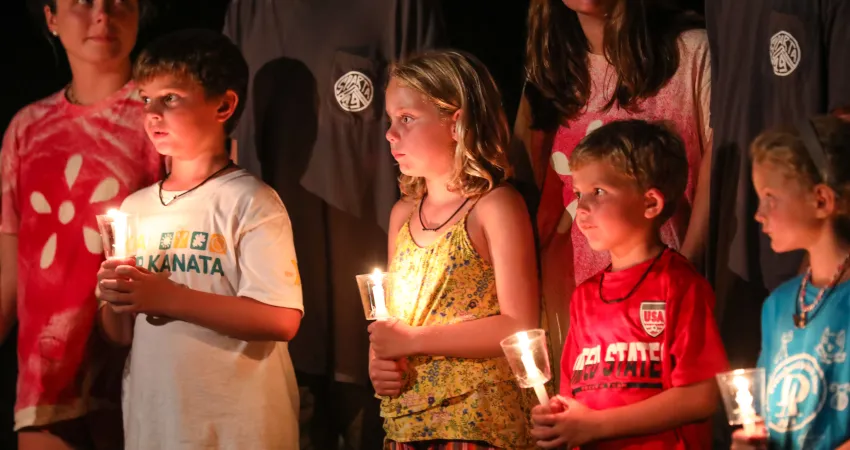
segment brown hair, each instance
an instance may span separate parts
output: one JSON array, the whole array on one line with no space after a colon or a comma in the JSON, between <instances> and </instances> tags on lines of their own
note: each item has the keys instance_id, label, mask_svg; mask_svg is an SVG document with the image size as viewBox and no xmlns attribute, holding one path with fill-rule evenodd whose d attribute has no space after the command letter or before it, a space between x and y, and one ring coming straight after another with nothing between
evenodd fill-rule
<instances>
[{"instance_id":1,"label":"brown hair","mask_svg":"<svg viewBox=\"0 0 850 450\"><path fill-rule=\"evenodd\" d=\"M658 218L662 222L671 218L684 196L688 178L688 163L683 141L671 127L662 123L651 123L641 120L624 120L609 123L587 135L578 145L569 159L571 168L576 171L588 162L603 161L609 164L617 171L635 181L639 189L645 191L654 188L661 192L665 201L664 208Z\"/></svg>"},{"instance_id":2,"label":"brown hair","mask_svg":"<svg viewBox=\"0 0 850 450\"><path fill-rule=\"evenodd\" d=\"M498 88L485 66L476 58L466 53L455 51L429 51L394 64L390 68L389 75L408 87L425 95L444 117L451 117L458 109L462 111L456 125L457 143L454 153L455 171L448 190L459 192L467 198L483 195L509 178L512 173L506 151L509 140L509 131ZM425 179L401 175L399 181L401 193L407 198L420 199L426 192Z\"/></svg>"},{"instance_id":3,"label":"brown hair","mask_svg":"<svg viewBox=\"0 0 850 450\"><path fill-rule=\"evenodd\" d=\"M812 149L812 151L824 151L826 159L826 167L821 170L817 168L797 127L780 127L763 132L751 143L750 154L755 164L770 163L783 170L788 178L798 181L804 188L810 189L819 184L824 184L836 193L836 212L835 217L836 229L844 239L850 239L850 123L828 114L811 119L811 125L822 149Z\"/></svg>"},{"instance_id":4,"label":"brown hair","mask_svg":"<svg viewBox=\"0 0 850 450\"><path fill-rule=\"evenodd\" d=\"M637 101L654 96L667 84L679 67L678 37L683 31L703 27L703 22L699 17L683 11L670 0L618 0L610 14L604 32L604 55L614 69L617 78L614 93L605 108L615 105L627 109L635 108ZM562 122L576 117L587 103L591 88L591 83L588 65L589 44L576 13L564 5L563 0L531 0L528 17L528 32L525 64L529 85L526 92L532 107L533 127L546 130L556 129Z\"/></svg>"},{"instance_id":5,"label":"brown hair","mask_svg":"<svg viewBox=\"0 0 850 450\"><path fill-rule=\"evenodd\" d=\"M225 132L228 136L235 127L245 106L249 75L248 66L240 50L225 36L218 32L204 29L186 29L168 34L157 39L146 47L135 63L133 77L136 82L141 83L160 76L169 75L189 79L202 87L206 96L210 98L223 95L229 90L235 91L239 100L235 110L224 126Z\"/></svg>"}]
</instances>

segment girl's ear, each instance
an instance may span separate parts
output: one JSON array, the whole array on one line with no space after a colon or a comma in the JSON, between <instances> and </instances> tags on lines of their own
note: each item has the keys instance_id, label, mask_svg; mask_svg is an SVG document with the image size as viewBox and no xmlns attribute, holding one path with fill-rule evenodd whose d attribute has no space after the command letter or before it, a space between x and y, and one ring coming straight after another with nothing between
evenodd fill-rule
<instances>
[{"instance_id":1,"label":"girl's ear","mask_svg":"<svg viewBox=\"0 0 850 450\"><path fill-rule=\"evenodd\" d=\"M56 21L56 16L49 6L45 5L43 9L47 28L50 33L54 36L58 36L58 31Z\"/></svg>"},{"instance_id":2,"label":"girl's ear","mask_svg":"<svg viewBox=\"0 0 850 450\"><path fill-rule=\"evenodd\" d=\"M459 109L452 115L451 122L452 138L456 143L459 139L458 134L458 127L461 125L459 121L462 116L463 110Z\"/></svg>"},{"instance_id":3,"label":"girl's ear","mask_svg":"<svg viewBox=\"0 0 850 450\"><path fill-rule=\"evenodd\" d=\"M816 217L820 219L826 219L833 215L836 209L836 196L833 189L824 184L817 184L813 190L813 195L816 209L815 212Z\"/></svg>"}]
</instances>

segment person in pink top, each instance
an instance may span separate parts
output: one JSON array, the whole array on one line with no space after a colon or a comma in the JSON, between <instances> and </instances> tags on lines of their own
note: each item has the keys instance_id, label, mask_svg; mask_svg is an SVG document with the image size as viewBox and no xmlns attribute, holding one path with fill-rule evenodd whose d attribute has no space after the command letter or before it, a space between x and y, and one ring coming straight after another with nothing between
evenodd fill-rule
<instances>
[{"instance_id":1,"label":"person in pink top","mask_svg":"<svg viewBox=\"0 0 850 450\"><path fill-rule=\"evenodd\" d=\"M129 82L131 69L130 53L135 44L143 0L42 0L48 33L66 50L73 78L67 87L18 111L6 131L0 152L2 180L2 220L0 224L0 255L2 262L0 284L0 343L6 338L17 320L19 371L15 417L20 449L122 448L120 410L120 377L115 383L105 379L106 367L122 366L123 361L109 361L106 356L112 354L92 332L97 304L95 297L96 275L104 255L95 216L120 205L125 196L160 179L161 160L143 131L143 106L133 85Z\"/></svg>"},{"instance_id":2,"label":"person in pink top","mask_svg":"<svg viewBox=\"0 0 850 450\"><path fill-rule=\"evenodd\" d=\"M540 243L544 301L554 349L562 347L568 323L568 299L574 287L607 267L611 260L606 253L592 250L586 239L573 224L577 205L568 158L581 139L603 125L616 120L637 119L668 122L684 141L688 162L688 181L684 198L672 217L661 229L663 242L698 265L702 257L708 225L710 156L712 132L708 122L710 87L709 45L700 20L663 0L640 2L621 0L532 0L529 12L526 68L528 78L515 129L515 139L523 143L529 155L541 197L536 213Z\"/></svg>"}]
</instances>

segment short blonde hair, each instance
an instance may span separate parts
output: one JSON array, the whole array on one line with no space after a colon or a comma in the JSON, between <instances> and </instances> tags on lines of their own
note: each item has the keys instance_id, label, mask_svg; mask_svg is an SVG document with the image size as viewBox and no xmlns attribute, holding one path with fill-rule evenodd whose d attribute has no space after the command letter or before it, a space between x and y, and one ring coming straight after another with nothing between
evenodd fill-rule
<instances>
[{"instance_id":1,"label":"short blonde hair","mask_svg":"<svg viewBox=\"0 0 850 450\"><path fill-rule=\"evenodd\" d=\"M664 207L658 219L664 221L672 217L684 196L687 185L689 170L685 147L683 141L670 125L658 122L652 123L641 120L623 120L609 123L590 133L577 146L569 159L571 170L578 170L584 165L590 162L602 161L608 164L621 174L631 178L641 190L657 189L664 197Z\"/></svg>"},{"instance_id":2,"label":"short blonde hair","mask_svg":"<svg viewBox=\"0 0 850 450\"><path fill-rule=\"evenodd\" d=\"M511 176L512 172L506 151L509 141L509 130L499 91L494 81L484 64L471 55L456 51L428 51L394 64L390 67L389 75L405 86L421 93L436 106L442 116L450 117L458 111L462 111L456 125L457 145L454 152L455 170L448 187L450 191L459 192L466 197L476 197L488 192ZM400 189L405 198L420 199L426 192L425 179L401 174L399 181Z\"/></svg>"}]
</instances>

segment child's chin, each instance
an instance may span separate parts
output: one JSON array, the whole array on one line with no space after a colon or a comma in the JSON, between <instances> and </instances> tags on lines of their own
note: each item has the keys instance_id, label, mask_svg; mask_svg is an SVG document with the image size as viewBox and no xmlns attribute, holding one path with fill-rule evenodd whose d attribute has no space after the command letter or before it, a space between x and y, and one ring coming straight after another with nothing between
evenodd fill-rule
<instances>
[{"instance_id":1,"label":"child's chin","mask_svg":"<svg viewBox=\"0 0 850 450\"><path fill-rule=\"evenodd\" d=\"M592 250L599 252L607 251L611 248L610 247L606 242L602 242L594 240L589 240L588 238L588 243Z\"/></svg>"},{"instance_id":2,"label":"child's chin","mask_svg":"<svg viewBox=\"0 0 850 450\"><path fill-rule=\"evenodd\" d=\"M786 243L771 239L771 249L776 253L783 253L792 251L800 249L800 247L796 246L789 245Z\"/></svg>"}]
</instances>

